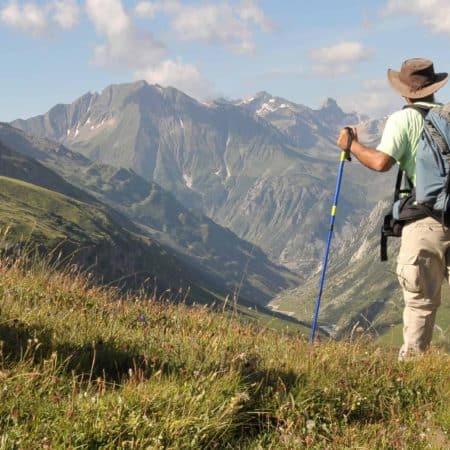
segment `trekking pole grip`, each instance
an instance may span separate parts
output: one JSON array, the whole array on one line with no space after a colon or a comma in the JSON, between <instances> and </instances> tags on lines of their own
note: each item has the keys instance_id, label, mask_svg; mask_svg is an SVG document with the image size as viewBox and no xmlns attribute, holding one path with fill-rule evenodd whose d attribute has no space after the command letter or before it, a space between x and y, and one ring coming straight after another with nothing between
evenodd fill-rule
<instances>
[{"instance_id":1,"label":"trekking pole grip","mask_svg":"<svg viewBox=\"0 0 450 450\"><path fill-rule=\"evenodd\" d=\"M351 151L351 146L355 136L354 132L352 128L347 126L347 127L343 128L347 131L348 135L348 138L346 148L344 151L345 151L345 157L350 163L351 161L351 155L350 157Z\"/></svg>"}]
</instances>

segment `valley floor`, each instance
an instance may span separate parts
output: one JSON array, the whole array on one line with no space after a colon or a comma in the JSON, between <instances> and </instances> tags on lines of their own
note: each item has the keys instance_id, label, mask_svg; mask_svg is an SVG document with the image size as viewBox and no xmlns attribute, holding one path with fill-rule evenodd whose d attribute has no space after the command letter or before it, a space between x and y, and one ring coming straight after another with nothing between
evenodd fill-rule
<instances>
[{"instance_id":1,"label":"valley floor","mask_svg":"<svg viewBox=\"0 0 450 450\"><path fill-rule=\"evenodd\" d=\"M396 351L362 338L356 342L319 342L312 349L303 335L292 331L276 331L201 307L169 304L162 298L120 297L116 291L89 285L89 277L73 272L61 273L42 262L4 259L0 260L0 294L2 298L0 316L0 449L56 448L201 449L207 448L240 449L352 449L403 449L450 448L450 416L450 357L443 350L435 349L417 361L401 364L396 361Z\"/></svg>"}]
</instances>

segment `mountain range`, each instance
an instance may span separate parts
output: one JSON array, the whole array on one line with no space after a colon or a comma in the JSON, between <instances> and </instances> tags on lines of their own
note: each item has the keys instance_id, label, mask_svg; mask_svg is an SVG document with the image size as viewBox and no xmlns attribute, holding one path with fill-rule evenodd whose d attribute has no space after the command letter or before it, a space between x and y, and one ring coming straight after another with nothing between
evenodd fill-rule
<instances>
[{"instance_id":1,"label":"mountain range","mask_svg":"<svg viewBox=\"0 0 450 450\"><path fill-rule=\"evenodd\" d=\"M177 90L148 84L142 81L130 84L109 86L100 93L88 93L69 105L57 105L45 114L26 120L15 120L11 125L35 137L51 139L95 161L132 170L146 180L152 180L175 196L184 207L198 210L218 224L228 228L240 237L261 247L274 262L284 265L304 277L321 259L328 210L334 190L336 168L339 155L334 144L340 126L364 120L363 128L370 138L377 129L378 121L374 123L354 113L346 114L330 99L317 111L262 92L247 100L235 101L218 100L209 104L201 103ZM386 194L386 177L369 176L359 165L353 165L346 175L340 205L345 220L336 227L336 242L338 246L355 231L360 218L368 214L378 200Z\"/></svg>"},{"instance_id":2,"label":"mountain range","mask_svg":"<svg viewBox=\"0 0 450 450\"><path fill-rule=\"evenodd\" d=\"M57 105L42 115L0 126L0 140L12 148L39 161L72 185L135 224L142 233L160 244L183 265L194 267L221 288L221 292L237 293L253 304L265 305L306 323L311 319L326 236L339 159L335 143L339 128L357 123L359 136L363 142L374 145L380 136L386 118L374 119L343 111L333 99L327 99L319 109L313 109L261 91L248 99L233 100L219 99L206 104L198 101L173 88L164 88L142 82L109 86L100 93L87 93L71 104ZM355 163L346 163L332 248L328 293L332 299L322 308L321 323L323 330L337 337L346 335L356 324L382 333L400 322L400 302L393 266L377 264L379 224L394 184L394 173L376 174Z\"/></svg>"}]
</instances>

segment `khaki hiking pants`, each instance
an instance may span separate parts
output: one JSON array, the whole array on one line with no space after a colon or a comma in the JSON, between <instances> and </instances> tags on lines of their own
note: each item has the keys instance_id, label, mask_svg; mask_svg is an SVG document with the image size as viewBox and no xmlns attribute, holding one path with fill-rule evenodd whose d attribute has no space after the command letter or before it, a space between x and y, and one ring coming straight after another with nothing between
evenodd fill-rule
<instances>
[{"instance_id":1,"label":"khaki hiking pants","mask_svg":"<svg viewBox=\"0 0 450 450\"><path fill-rule=\"evenodd\" d=\"M450 229L446 229L434 219L428 217L403 226L401 244L397 264L397 275L403 291L405 307L404 306L403 320L404 328L403 333L404 343L400 350L399 359L404 359L411 355L424 352L431 342L437 309L441 301L441 288L444 278L449 279L450 261Z\"/></svg>"}]
</instances>

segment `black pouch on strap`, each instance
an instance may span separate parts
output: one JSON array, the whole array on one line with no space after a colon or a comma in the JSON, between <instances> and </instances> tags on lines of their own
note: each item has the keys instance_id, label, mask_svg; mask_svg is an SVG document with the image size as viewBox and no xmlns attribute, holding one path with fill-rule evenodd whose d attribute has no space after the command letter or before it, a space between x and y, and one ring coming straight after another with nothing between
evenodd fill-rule
<instances>
[{"instance_id":1,"label":"black pouch on strap","mask_svg":"<svg viewBox=\"0 0 450 450\"><path fill-rule=\"evenodd\" d=\"M415 191L412 183L399 167L395 189L394 202L389 212L384 218L381 230L380 253L380 257L381 261L388 261L387 248L388 237L401 237L403 227L406 223L427 217L429 213L423 205L416 205L415 200ZM404 177L406 180L407 185L404 189L402 187Z\"/></svg>"},{"instance_id":2,"label":"black pouch on strap","mask_svg":"<svg viewBox=\"0 0 450 450\"><path fill-rule=\"evenodd\" d=\"M387 251L387 247L388 237L400 237L402 233L402 229L404 224L405 223L393 218L392 212L384 216L383 223L381 230L380 253L380 257L381 261L388 261Z\"/></svg>"}]
</instances>

